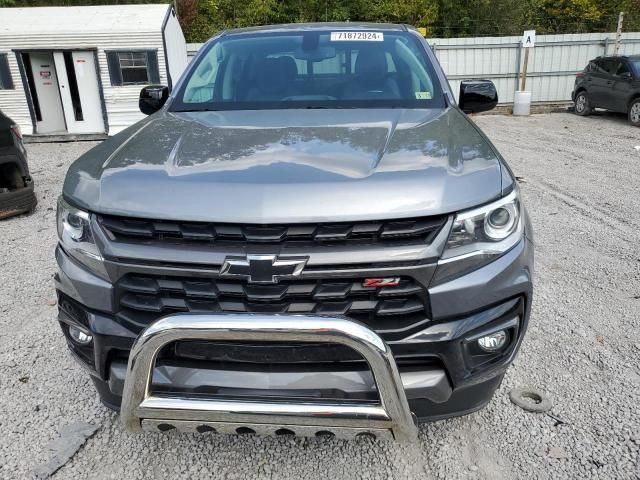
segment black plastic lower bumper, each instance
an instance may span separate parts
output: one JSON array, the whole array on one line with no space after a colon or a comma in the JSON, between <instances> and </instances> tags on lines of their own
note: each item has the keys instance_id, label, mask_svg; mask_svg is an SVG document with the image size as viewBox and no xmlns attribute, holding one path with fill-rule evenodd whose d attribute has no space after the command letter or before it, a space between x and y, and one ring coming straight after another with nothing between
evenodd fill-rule
<instances>
[{"instance_id":1,"label":"black plastic lower bumper","mask_svg":"<svg viewBox=\"0 0 640 480\"><path fill-rule=\"evenodd\" d=\"M161 352L153 375L153 389L170 393L223 396L238 398L294 398L312 401L319 398L354 402L376 400L377 394L370 373L356 355L321 344L304 346L292 344L208 344L199 342L194 345L176 343ZM391 345L412 411L420 421L430 421L469 413L481 408L490 401L517 349L525 329L529 310L527 297L520 296L463 318L438 323L436 331L445 341L413 342L396 342ZM119 409L124 383L128 354L137 335L127 330L112 318L86 309L62 293L59 297L59 318L69 346L78 360L90 373L103 403L113 409ZM485 330L494 330L503 325L512 325L509 344L497 354L489 355L478 351L468 339ZM93 336L90 346L80 346L70 338L69 325L79 325Z\"/></svg>"},{"instance_id":2,"label":"black plastic lower bumper","mask_svg":"<svg viewBox=\"0 0 640 480\"><path fill-rule=\"evenodd\" d=\"M469 414L481 409L489 403L502 381L505 371L481 383L464 386L454 389L446 402L436 402L425 398L408 398L409 406L420 423L435 421L447 418ZM103 381L92 375L92 380L103 404L114 411L119 411L122 399L121 395L115 394L111 389L109 382ZM409 397L411 393L407 392Z\"/></svg>"}]
</instances>

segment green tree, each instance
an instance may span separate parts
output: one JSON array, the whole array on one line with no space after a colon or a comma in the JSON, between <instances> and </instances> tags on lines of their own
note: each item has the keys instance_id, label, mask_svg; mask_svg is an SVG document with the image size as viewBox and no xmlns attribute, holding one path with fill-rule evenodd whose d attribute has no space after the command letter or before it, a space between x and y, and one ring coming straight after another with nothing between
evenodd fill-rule
<instances>
[{"instance_id":1,"label":"green tree","mask_svg":"<svg viewBox=\"0 0 640 480\"><path fill-rule=\"evenodd\" d=\"M191 42L202 42L222 29L274 23L341 21L362 21L404 23L427 28L428 35L442 37L502 35L518 35L525 29L535 29L540 33L615 32L619 11L625 11L624 31L640 31L640 0L244 0L175 0L186 39ZM0 0L0 7L59 5L65 6L140 3L170 3L168 0Z\"/></svg>"},{"instance_id":2,"label":"green tree","mask_svg":"<svg viewBox=\"0 0 640 480\"><path fill-rule=\"evenodd\" d=\"M527 0L438 0L437 11L437 18L429 32L430 36L442 37L502 35L513 35L522 33L524 26L528 24L527 15L529 5Z\"/></svg>"}]
</instances>

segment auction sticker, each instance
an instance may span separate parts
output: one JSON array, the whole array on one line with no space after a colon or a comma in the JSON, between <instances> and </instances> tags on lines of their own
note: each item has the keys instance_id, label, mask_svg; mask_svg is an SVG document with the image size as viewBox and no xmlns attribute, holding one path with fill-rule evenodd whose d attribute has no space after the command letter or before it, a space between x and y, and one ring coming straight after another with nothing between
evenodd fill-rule
<instances>
[{"instance_id":1,"label":"auction sticker","mask_svg":"<svg viewBox=\"0 0 640 480\"><path fill-rule=\"evenodd\" d=\"M366 31L362 32L352 31L345 31L341 32L331 32L330 39L332 41L384 41L384 36L382 32L378 32Z\"/></svg>"}]
</instances>

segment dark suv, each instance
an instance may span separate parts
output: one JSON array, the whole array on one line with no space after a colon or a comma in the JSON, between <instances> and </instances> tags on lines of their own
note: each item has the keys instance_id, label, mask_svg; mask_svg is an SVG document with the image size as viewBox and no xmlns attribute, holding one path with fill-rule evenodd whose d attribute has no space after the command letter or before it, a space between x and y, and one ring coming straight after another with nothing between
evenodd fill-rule
<instances>
[{"instance_id":1,"label":"dark suv","mask_svg":"<svg viewBox=\"0 0 640 480\"><path fill-rule=\"evenodd\" d=\"M635 126L640 126L640 55L632 56L617 56L599 57L591 61L583 71L577 73L572 98L575 104L575 112L582 116L588 115L596 108L601 108L616 112L627 113L630 123Z\"/></svg>"},{"instance_id":2,"label":"dark suv","mask_svg":"<svg viewBox=\"0 0 640 480\"><path fill-rule=\"evenodd\" d=\"M0 219L30 211L36 206L36 198L34 192L34 186L28 170L26 149L23 144L20 129L12 120L0 111Z\"/></svg>"}]
</instances>

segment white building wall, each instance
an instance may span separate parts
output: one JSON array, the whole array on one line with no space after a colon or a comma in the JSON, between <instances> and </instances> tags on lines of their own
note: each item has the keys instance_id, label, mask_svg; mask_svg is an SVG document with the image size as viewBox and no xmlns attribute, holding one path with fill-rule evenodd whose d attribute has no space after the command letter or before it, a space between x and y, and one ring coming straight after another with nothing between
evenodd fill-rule
<instances>
[{"instance_id":1,"label":"white building wall","mask_svg":"<svg viewBox=\"0 0 640 480\"><path fill-rule=\"evenodd\" d=\"M109 134L112 135L129 126L144 117L137 106L141 85L112 87L106 58L105 50L117 50L142 49L157 50L159 72L161 83L168 84L161 29L159 24L156 32L134 32L107 34L108 33L94 34L88 33L38 36L34 35L19 36L14 34L0 35L0 53L8 53L9 64L15 89L9 90L0 90L0 109L17 123L25 134L33 134L33 128L23 85L14 50L40 49L44 50L69 49L97 49L99 71L109 125Z\"/></svg>"},{"instance_id":2,"label":"white building wall","mask_svg":"<svg viewBox=\"0 0 640 480\"><path fill-rule=\"evenodd\" d=\"M162 35L160 31L157 33L149 33L131 34L107 44L102 44L98 51L98 58L103 89L109 124L109 134L113 135L145 117L140 111L138 104L141 85L135 85L111 86L105 51L110 50L144 49L157 50L158 64L160 83L164 85L168 85L166 62L162 40Z\"/></svg>"},{"instance_id":3,"label":"white building wall","mask_svg":"<svg viewBox=\"0 0 640 480\"><path fill-rule=\"evenodd\" d=\"M13 89L0 89L0 110L19 125L23 134L33 134L32 122L21 77L15 55L8 46L4 45L0 37L0 54L7 53L8 62L14 87Z\"/></svg>"},{"instance_id":4,"label":"white building wall","mask_svg":"<svg viewBox=\"0 0 640 480\"><path fill-rule=\"evenodd\" d=\"M70 7L77 15L78 10L94 8L105 10L97 10L94 16L88 15L86 25L73 24L71 29L61 27L57 28L51 22L62 21L52 16L49 23L44 15L53 14L64 17L65 8L23 9L10 9L6 11L29 10L39 24L47 23L48 31L40 32L34 26L4 25L0 22L0 53L7 53L14 89L0 90L0 109L17 123L25 134L33 134L33 126L23 84L14 50L61 50L65 49L82 50L97 50L99 75L102 86L108 124L108 134L113 135L145 117L138 108L138 102L141 86L137 85L112 87L111 83L105 50L137 50L141 49L157 51L160 83L168 85L167 72L162 34L162 22L169 5L134 6L125 5L113 7ZM109 22L118 23L119 16L130 20L131 25L127 26L122 23L109 28ZM99 12L105 12L100 23ZM178 38L177 32L172 32L173 37ZM180 64L186 64L185 57Z\"/></svg>"}]
</instances>

